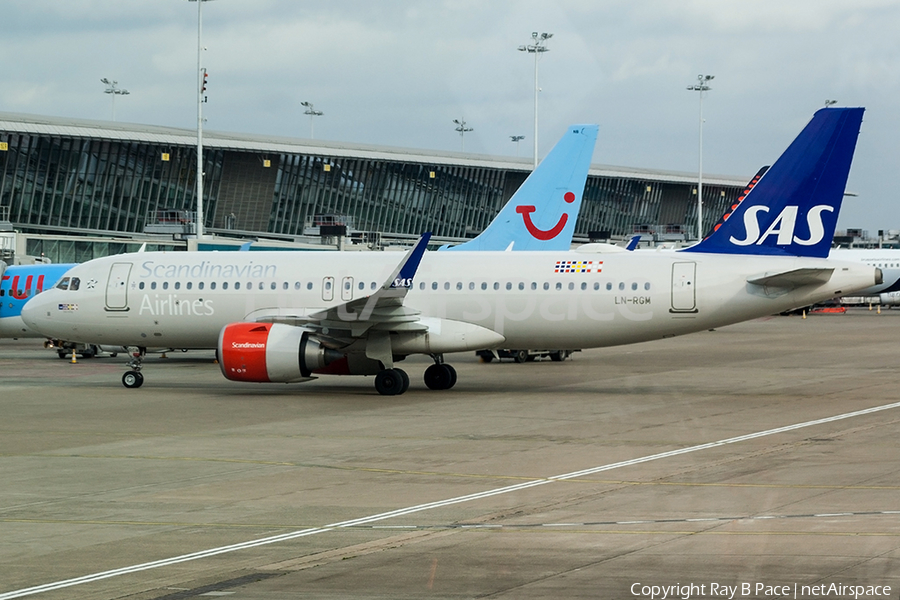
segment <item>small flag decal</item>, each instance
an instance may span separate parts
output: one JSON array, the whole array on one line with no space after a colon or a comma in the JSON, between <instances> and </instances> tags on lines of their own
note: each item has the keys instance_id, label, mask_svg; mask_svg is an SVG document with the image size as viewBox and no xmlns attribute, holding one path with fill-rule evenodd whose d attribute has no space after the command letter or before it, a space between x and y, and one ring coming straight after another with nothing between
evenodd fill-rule
<instances>
[{"instance_id":1,"label":"small flag decal","mask_svg":"<svg viewBox=\"0 0 900 600\"><path fill-rule=\"evenodd\" d=\"M556 261L554 273L590 273L594 272L598 273L602 272L602 267L603 261L598 261L595 263L594 261L572 260L564 260L562 261Z\"/></svg>"}]
</instances>

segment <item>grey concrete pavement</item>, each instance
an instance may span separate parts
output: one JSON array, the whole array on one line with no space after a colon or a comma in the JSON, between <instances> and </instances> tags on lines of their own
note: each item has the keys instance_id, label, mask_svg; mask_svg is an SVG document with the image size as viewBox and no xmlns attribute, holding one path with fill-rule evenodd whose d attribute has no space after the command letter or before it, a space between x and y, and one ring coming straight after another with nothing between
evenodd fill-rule
<instances>
[{"instance_id":1,"label":"grey concrete pavement","mask_svg":"<svg viewBox=\"0 0 900 600\"><path fill-rule=\"evenodd\" d=\"M428 391L420 379L428 360L414 357L402 363L413 383L406 395L377 396L370 378L326 378L300 385L239 385L223 379L207 351L146 360L144 387L130 391L121 386L122 357L65 362L33 341L0 341L0 595L22 589L310 529L310 534L34 594L34 598L188 598L212 594L244 599L319 598L640 598L644 586L706 585L700 598L722 597L720 585L889 585L892 599L900 593L900 474L900 407L556 481L547 478L898 402L900 312L855 310L843 316L775 317L675 339L578 353L568 362L480 364L472 354L448 356L459 372L459 384L451 391ZM319 532L326 525L414 507L411 513ZM431 508L422 505L492 490L509 491ZM751 588L751 597L781 597Z\"/></svg>"}]
</instances>

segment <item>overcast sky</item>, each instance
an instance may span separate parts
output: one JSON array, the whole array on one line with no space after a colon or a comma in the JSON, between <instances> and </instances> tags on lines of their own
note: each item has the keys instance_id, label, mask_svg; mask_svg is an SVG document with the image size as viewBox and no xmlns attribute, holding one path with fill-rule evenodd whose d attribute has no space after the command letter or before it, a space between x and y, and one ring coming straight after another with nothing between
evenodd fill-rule
<instances>
[{"instance_id":1,"label":"overcast sky","mask_svg":"<svg viewBox=\"0 0 900 600\"><path fill-rule=\"evenodd\" d=\"M762 164L771 164L827 99L867 108L848 188L860 196L846 199L838 228L900 229L900 207L891 183L897 175L900 120L900 3L894 0L465 0L216 0L203 3L203 61L209 72L206 129L310 138L310 119L299 102L309 101L325 114L315 119L315 139L454 151L462 147L452 119L464 119L473 130L465 135L466 152L514 156L518 150L509 136L524 135L517 153L532 156L534 56L516 50L536 31L554 34L540 60L540 154L546 153L570 123L598 123L601 128L593 162L611 165L693 172L698 168L698 93L686 90L702 73L716 76L704 98L704 172L749 178ZM184 0L0 0L4 34L0 50L0 111L107 120L112 119L112 101L100 79L111 78L131 94L114 98L116 121L196 128L197 3Z\"/></svg>"}]
</instances>

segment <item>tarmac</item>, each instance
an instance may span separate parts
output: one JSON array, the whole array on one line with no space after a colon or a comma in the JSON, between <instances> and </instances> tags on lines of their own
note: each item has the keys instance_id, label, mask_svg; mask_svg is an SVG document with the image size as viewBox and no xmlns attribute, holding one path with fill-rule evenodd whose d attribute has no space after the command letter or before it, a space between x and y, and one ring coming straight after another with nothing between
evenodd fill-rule
<instances>
[{"instance_id":1,"label":"tarmac","mask_svg":"<svg viewBox=\"0 0 900 600\"><path fill-rule=\"evenodd\" d=\"M303 384L239 384L224 380L210 352L171 353L144 361L144 387L132 391L121 386L125 357L61 360L37 340L0 340L0 598L169 600L216 596L244 600L303 598L796 598L900 598L900 387L898 383L900 312L859 309L841 315L777 316L673 339L579 352L566 362L482 363L471 353L447 356L460 375L452 391L428 391L421 380L430 359L415 356L397 365L409 372L412 387L402 396L379 396L370 377L326 377Z\"/></svg>"}]
</instances>

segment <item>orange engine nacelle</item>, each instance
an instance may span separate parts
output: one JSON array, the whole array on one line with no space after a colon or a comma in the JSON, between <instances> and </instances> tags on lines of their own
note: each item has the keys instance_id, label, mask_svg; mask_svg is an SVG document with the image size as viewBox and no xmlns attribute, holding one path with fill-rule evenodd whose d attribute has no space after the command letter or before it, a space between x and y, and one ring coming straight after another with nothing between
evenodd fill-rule
<instances>
[{"instance_id":1,"label":"orange engine nacelle","mask_svg":"<svg viewBox=\"0 0 900 600\"><path fill-rule=\"evenodd\" d=\"M224 376L231 380L251 382L295 382L309 378L313 373L330 374L375 374L382 368L377 362L357 354L348 355L324 346L305 329L291 325L264 323L234 323L223 328L219 336L218 351L220 367Z\"/></svg>"}]
</instances>

